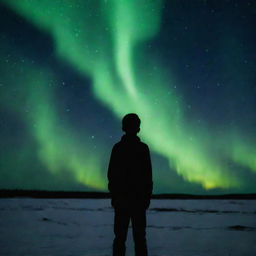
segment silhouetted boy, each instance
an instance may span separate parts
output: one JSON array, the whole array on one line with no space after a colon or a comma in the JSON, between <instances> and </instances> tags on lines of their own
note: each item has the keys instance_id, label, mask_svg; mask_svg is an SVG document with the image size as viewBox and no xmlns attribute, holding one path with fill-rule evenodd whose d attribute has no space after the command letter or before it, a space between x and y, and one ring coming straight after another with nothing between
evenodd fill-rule
<instances>
[{"instance_id":1,"label":"silhouetted boy","mask_svg":"<svg viewBox=\"0 0 256 256\"><path fill-rule=\"evenodd\" d=\"M108 171L108 187L111 194L112 201L111 202L115 210L114 227L115 238L113 244L113 256L125 256L125 242L127 237L127 233L130 220L132 221L133 235L135 246L135 250L136 256L147 256L146 231L146 210L149 206L153 187L151 163L149 149L145 143L141 142L139 137L136 135L140 130L140 118L135 114L126 114L122 121L122 129L126 134L122 136L121 141L115 144L112 150Z\"/></svg>"}]
</instances>

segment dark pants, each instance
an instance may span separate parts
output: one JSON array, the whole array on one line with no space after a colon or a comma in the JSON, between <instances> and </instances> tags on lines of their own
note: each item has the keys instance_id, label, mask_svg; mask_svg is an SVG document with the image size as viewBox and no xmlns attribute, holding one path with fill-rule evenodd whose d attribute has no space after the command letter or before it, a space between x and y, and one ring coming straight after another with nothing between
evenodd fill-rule
<instances>
[{"instance_id":1,"label":"dark pants","mask_svg":"<svg viewBox=\"0 0 256 256\"><path fill-rule=\"evenodd\" d=\"M115 208L114 228L115 238L113 244L113 256L125 256L125 248L126 250L125 244L127 236L128 228L130 219L132 223L133 237L135 245L135 256L147 256L146 232L146 209L121 209Z\"/></svg>"}]
</instances>

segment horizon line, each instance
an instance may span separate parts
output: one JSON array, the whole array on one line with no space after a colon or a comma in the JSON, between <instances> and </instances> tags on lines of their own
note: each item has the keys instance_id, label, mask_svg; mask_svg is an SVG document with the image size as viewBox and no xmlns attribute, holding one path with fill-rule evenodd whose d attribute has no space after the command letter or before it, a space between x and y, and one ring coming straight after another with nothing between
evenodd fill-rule
<instances>
[{"instance_id":1,"label":"horizon line","mask_svg":"<svg viewBox=\"0 0 256 256\"><path fill-rule=\"evenodd\" d=\"M20 189L0 189L0 198L19 197L45 198L79 198L106 199L111 197L109 192L95 191L78 191L56 190L52 190ZM177 193L155 193L151 195L151 199L256 199L256 193L237 193L215 194L199 194Z\"/></svg>"}]
</instances>

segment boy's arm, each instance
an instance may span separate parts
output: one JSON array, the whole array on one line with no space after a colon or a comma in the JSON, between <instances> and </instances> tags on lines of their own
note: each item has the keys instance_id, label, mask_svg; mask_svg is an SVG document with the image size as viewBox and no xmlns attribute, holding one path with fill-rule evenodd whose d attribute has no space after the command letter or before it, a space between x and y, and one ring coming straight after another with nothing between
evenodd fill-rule
<instances>
[{"instance_id":1,"label":"boy's arm","mask_svg":"<svg viewBox=\"0 0 256 256\"><path fill-rule=\"evenodd\" d=\"M148 146L147 145L146 154L146 160L147 182L147 194L149 197L150 198L152 194L153 188L152 171L152 167L150 153Z\"/></svg>"},{"instance_id":2,"label":"boy's arm","mask_svg":"<svg viewBox=\"0 0 256 256\"><path fill-rule=\"evenodd\" d=\"M115 150L115 145L112 149L112 150L109 163L108 170L108 175L107 173L108 179L108 188L111 194L113 194L113 193L115 189L114 190L115 170L115 153L116 155Z\"/></svg>"}]
</instances>

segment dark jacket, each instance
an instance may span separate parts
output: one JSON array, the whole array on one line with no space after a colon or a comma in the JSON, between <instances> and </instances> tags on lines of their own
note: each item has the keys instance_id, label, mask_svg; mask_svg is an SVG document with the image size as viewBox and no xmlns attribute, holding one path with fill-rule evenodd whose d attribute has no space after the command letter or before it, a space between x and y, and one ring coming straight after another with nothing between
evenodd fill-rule
<instances>
[{"instance_id":1,"label":"dark jacket","mask_svg":"<svg viewBox=\"0 0 256 256\"><path fill-rule=\"evenodd\" d=\"M141 142L139 137L124 135L121 140L121 141L114 145L111 155L108 171L108 187L111 194L113 207L129 208L134 207L139 207L148 208L153 187L152 176L152 170L149 149L145 143Z\"/></svg>"}]
</instances>

